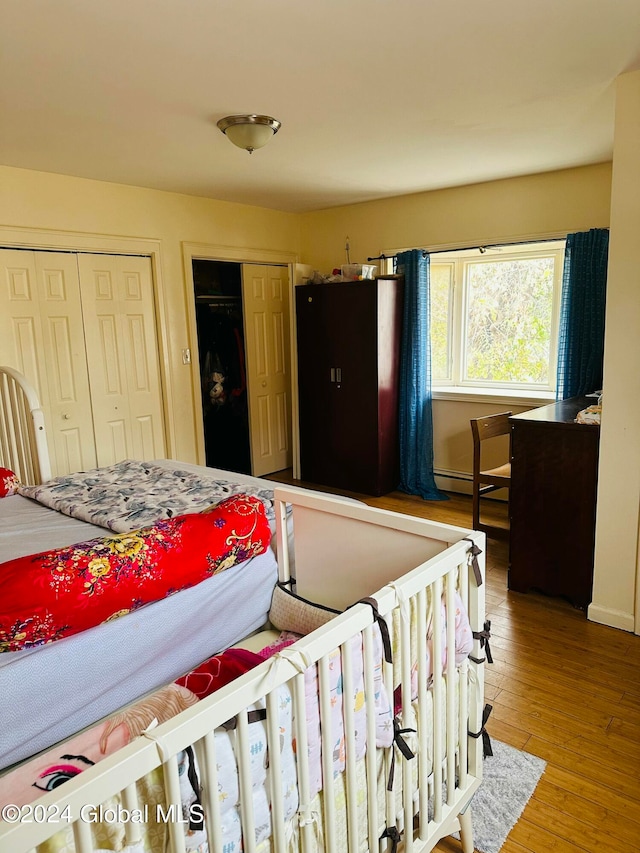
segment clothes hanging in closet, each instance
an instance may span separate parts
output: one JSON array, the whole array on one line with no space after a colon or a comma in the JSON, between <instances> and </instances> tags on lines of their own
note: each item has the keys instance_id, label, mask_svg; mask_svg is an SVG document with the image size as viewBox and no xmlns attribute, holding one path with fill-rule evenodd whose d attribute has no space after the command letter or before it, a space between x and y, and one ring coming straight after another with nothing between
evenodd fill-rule
<instances>
[{"instance_id":1,"label":"clothes hanging in closet","mask_svg":"<svg viewBox=\"0 0 640 853\"><path fill-rule=\"evenodd\" d=\"M200 367L207 465L247 473L251 471L249 444L248 411L242 323L237 311L206 305L198 305L197 312L200 358Z\"/></svg>"}]
</instances>

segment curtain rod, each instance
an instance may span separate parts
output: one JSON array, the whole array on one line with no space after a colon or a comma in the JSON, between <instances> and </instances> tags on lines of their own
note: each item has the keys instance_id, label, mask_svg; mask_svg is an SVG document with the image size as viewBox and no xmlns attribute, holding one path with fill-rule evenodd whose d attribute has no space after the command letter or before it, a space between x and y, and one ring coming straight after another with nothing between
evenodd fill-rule
<instances>
[{"instance_id":1,"label":"curtain rod","mask_svg":"<svg viewBox=\"0 0 640 853\"><path fill-rule=\"evenodd\" d=\"M556 238L542 238L504 243L475 245L469 246L459 247L451 249L433 250L423 249L423 256L430 254L436 254L452 252L467 251L474 249L478 250L482 253L488 249L522 245L535 244L545 242L552 242L556 240L566 239L566 237L558 237ZM367 261L382 260L392 260L397 258L397 254L389 255L380 254L380 256L367 258ZM610 230L607 228L601 230Z\"/></svg>"}]
</instances>

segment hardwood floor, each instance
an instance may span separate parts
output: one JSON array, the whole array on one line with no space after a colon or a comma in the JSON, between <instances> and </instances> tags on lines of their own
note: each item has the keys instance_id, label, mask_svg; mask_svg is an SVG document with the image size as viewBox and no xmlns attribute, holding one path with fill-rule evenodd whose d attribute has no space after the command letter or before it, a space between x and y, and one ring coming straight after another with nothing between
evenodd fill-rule
<instances>
[{"instance_id":1,"label":"hardwood floor","mask_svg":"<svg viewBox=\"0 0 640 853\"><path fill-rule=\"evenodd\" d=\"M640 850L640 637L587 621L585 615L561 599L507 591L507 543L487 540L487 615L491 620L493 664L486 667L486 700L494 707L487 728L492 737L545 759L547 766L531 800L503 846L503 853L586 851L609 853ZM367 504L462 526L471 526L471 499L454 493L449 501L431 502L397 492L378 498L350 493ZM290 470L269 476L272 480L301 486L312 485L292 480ZM459 842L446 838L435 849L449 853L460 852ZM494 501L496 518L504 517L504 506Z\"/></svg>"}]
</instances>

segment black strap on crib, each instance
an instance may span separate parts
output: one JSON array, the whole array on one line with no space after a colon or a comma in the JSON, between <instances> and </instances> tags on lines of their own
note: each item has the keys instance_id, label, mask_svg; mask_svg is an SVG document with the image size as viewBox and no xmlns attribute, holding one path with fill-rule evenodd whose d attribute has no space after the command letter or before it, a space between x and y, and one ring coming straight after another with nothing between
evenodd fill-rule
<instances>
[{"instance_id":1,"label":"black strap on crib","mask_svg":"<svg viewBox=\"0 0 640 853\"><path fill-rule=\"evenodd\" d=\"M252 710L247 713L247 719L248 723L252 723L266 720L267 714L266 709L258 709L256 710ZM226 731L236 730L238 719L237 714L221 725Z\"/></svg>"},{"instance_id":2,"label":"black strap on crib","mask_svg":"<svg viewBox=\"0 0 640 853\"><path fill-rule=\"evenodd\" d=\"M416 732L416 729L408 728L401 728L397 718L394 718L393 724L394 734L393 742L398 748L404 757L408 760L414 759L415 755L405 740L401 735L411 732ZM392 791L393 787L395 768L395 749L392 748L391 761L387 790Z\"/></svg>"},{"instance_id":3,"label":"black strap on crib","mask_svg":"<svg viewBox=\"0 0 640 853\"><path fill-rule=\"evenodd\" d=\"M385 618L380 615L378 608L378 604L375 598L370 597L366 597L359 600L356 604L364 603L368 605L372 608L374 619L379 625L382 640L385 659L386 663L392 663L392 649L389 629Z\"/></svg>"},{"instance_id":4,"label":"black strap on crib","mask_svg":"<svg viewBox=\"0 0 640 853\"><path fill-rule=\"evenodd\" d=\"M202 805L200 797L201 788L197 774L193 749L190 745L185 750L188 761L187 777L195 795L195 802L200 808L196 811L200 816L197 820L192 817L193 812L190 808L189 830L193 831L199 831L203 829L204 823Z\"/></svg>"},{"instance_id":5,"label":"black strap on crib","mask_svg":"<svg viewBox=\"0 0 640 853\"><path fill-rule=\"evenodd\" d=\"M482 664L485 660L490 664L494 663L489 643L490 635L491 621L487 619L484 623L483 630L478 632L474 631L472 632L473 638L480 641L480 646L485 649L486 658L477 658L471 655L468 658L477 664Z\"/></svg>"},{"instance_id":6,"label":"black strap on crib","mask_svg":"<svg viewBox=\"0 0 640 853\"><path fill-rule=\"evenodd\" d=\"M470 539L465 537L462 541L467 541L471 543L471 547L468 552L471 556L471 564L474 574L477 586L481 586L483 582L482 574L480 570L479 564L477 559L478 555L482 553L482 550Z\"/></svg>"},{"instance_id":7,"label":"black strap on crib","mask_svg":"<svg viewBox=\"0 0 640 853\"><path fill-rule=\"evenodd\" d=\"M399 831L396 826L392 826L386 828L380 837L380 842L386 838L390 839L392 845L390 853L396 853L398 846L401 841L401 835Z\"/></svg>"},{"instance_id":8,"label":"black strap on crib","mask_svg":"<svg viewBox=\"0 0 640 853\"><path fill-rule=\"evenodd\" d=\"M476 739L482 736L483 744L483 757L493 756L493 752L489 734L486 730L486 724L492 711L492 707L490 704L486 704L483 711L482 726L479 732L475 733L468 731L468 735Z\"/></svg>"}]
</instances>

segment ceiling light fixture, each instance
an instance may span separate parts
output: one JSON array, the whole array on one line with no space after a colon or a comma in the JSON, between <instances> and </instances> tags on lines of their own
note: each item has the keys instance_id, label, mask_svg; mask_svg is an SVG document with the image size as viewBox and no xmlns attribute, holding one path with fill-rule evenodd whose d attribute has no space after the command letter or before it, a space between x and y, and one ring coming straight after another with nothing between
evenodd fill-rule
<instances>
[{"instance_id":1,"label":"ceiling light fixture","mask_svg":"<svg viewBox=\"0 0 640 853\"><path fill-rule=\"evenodd\" d=\"M236 146L244 149L251 153L256 149L263 147L279 129L282 125L279 121L269 116L250 114L229 116L218 121L217 126L229 139Z\"/></svg>"}]
</instances>

